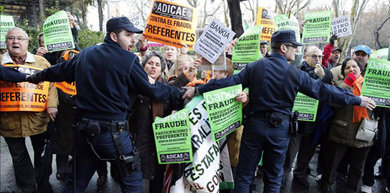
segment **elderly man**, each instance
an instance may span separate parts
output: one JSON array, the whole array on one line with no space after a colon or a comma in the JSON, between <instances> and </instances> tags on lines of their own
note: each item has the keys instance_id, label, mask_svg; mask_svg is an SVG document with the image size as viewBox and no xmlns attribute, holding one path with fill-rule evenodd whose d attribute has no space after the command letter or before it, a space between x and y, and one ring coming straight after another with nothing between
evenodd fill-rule
<instances>
[{"instance_id":1,"label":"elderly man","mask_svg":"<svg viewBox=\"0 0 390 193\"><path fill-rule=\"evenodd\" d=\"M14 84L0 88L1 95L10 96L0 99L0 109L1 113L0 120L0 135L3 136L9 148L13 163L16 181L23 193L36 192L36 178L40 175L37 168L42 164L40 160L44 145L45 133L50 118L54 120L57 110L57 105L58 101L56 88L51 85L47 86L24 83L18 85ZM7 52L0 59L2 65L10 65L20 71L34 71L46 68L51 65L42 57L28 53L27 48L29 43L27 33L20 28L14 27L7 32L6 37ZM34 165L32 165L25 143L25 137L30 137L34 151ZM8 69L2 66L2 79L16 81L25 80L17 76L11 78L9 73L13 73ZM38 188L42 192L52 192L51 187L43 187L38 182ZM20 108L16 109L5 105L10 104L15 105L15 100L21 103ZM30 106L41 105L44 107L37 109L23 107L23 101L25 106ZM32 101L25 103L26 99ZM37 169L34 172L34 166ZM18 90L14 91L13 87ZM32 96L30 100L28 96ZM14 92L9 92L11 90Z\"/></svg>"}]
</instances>

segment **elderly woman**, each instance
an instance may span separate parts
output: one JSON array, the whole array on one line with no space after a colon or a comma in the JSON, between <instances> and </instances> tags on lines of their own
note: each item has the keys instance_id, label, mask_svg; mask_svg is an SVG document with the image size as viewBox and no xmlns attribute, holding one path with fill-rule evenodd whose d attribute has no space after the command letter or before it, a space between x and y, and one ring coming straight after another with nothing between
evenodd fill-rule
<instances>
[{"instance_id":1,"label":"elderly woman","mask_svg":"<svg viewBox=\"0 0 390 193\"><path fill-rule=\"evenodd\" d=\"M356 137L359 127L363 119L370 119L372 112L364 108L357 106L336 106L334 110L334 117L330 125L328 137L329 141L328 148L328 153L324 165L323 175L321 181L319 182L323 192L331 192L330 188L333 180L336 169L344 155L349 155L349 163L348 180L344 192L349 193L353 193L358 192L361 178L363 174L363 167L370 148L373 144L373 140L369 142L358 140ZM344 82L338 86L351 90L354 95L359 96L361 95L362 84L364 79L361 74L362 68L361 63L357 60L350 58L346 58L342 64L342 71L345 78Z\"/></svg>"},{"instance_id":2,"label":"elderly woman","mask_svg":"<svg viewBox=\"0 0 390 193\"><path fill-rule=\"evenodd\" d=\"M163 189L163 180L165 168L165 165L158 165L155 145L152 124L156 117L157 116L164 117L170 114L174 108L175 104L171 101L158 101L144 96L138 95L135 102L133 103L134 107L134 111L130 119L130 131L132 131L134 138L136 147L140 153L141 164L144 183L144 193L148 192L152 193L159 192ZM146 53L141 62L142 65L149 77L156 81L166 83L166 80L160 77L166 66L165 58L160 52L154 51ZM149 191L147 188L149 183Z\"/></svg>"}]
</instances>

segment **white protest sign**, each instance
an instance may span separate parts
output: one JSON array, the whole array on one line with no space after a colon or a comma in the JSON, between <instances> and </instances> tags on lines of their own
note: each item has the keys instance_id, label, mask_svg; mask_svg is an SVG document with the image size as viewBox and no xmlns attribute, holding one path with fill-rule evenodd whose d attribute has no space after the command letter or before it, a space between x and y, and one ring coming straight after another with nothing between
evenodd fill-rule
<instances>
[{"instance_id":1,"label":"white protest sign","mask_svg":"<svg viewBox=\"0 0 390 193\"><path fill-rule=\"evenodd\" d=\"M228 28L223 24L216 19L213 19L206 29L195 43L194 50L205 58L211 63L213 64L221 54L224 50L227 44L231 41L235 34L235 32L234 32Z\"/></svg>"},{"instance_id":2,"label":"white protest sign","mask_svg":"<svg viewBox=\"0 0 390 193\"><path fill-rule=\"evenodd\" d=\"M143 17L139 14L135 14L137 15L133 15L129 17L130 22L134 24L135 27L142 30L143 28L144 30L144 24L142 18Z\"/></svg>"},{"instance_id":3,"label":"white protest sign","mask_svg":"<svg viewBox=\"0 0 390 193\"><path fill-rule=\"evenodd\" d=\"M332 20L331 35L335 35L338 37L343 37L351 35L352 33L350 22L350 17L349 15L345 15L337 18L333 18Z\"/></svg>"}]
</instances>

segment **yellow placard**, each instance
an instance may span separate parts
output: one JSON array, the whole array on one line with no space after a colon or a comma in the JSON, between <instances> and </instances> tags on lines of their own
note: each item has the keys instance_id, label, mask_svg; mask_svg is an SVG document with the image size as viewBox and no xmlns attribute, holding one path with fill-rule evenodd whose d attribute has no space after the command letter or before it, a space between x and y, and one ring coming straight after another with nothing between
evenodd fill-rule
<instances>
[{"instance_id":1,"label":"yellow placard","mask_svg":"<svg viewBox=\"0 0 390 193\"><path fill-rule=\"evenodd\" d=\"M58 83L54 83L54 87L55 86L61 90L65 93L71 95L77 95L76 84L75 82L70 83L64 82L60 82Z\"/></svg>"},{"instance_id":2,"label":"yellow placard","mask_svg":"<svg viewBox=\"0 0 390 193\"><path fill-rule=\"evenodd\" d=\"M49 86L49 82L42 82L38 84L34 84L26 82L16 83L8 82L4 81L0 81L0 112L23 111L40 112L44 111L47 107L47 103ZM17 69L22 72L29 74L37 73L43 69L24 65L11 65L5 64L2 66L12 67Z\"/></svg>"},{"instance_id":3,"label":"yellow placard","mask_svg":"<svg viewBox=\"0 0 390 193\"><path fill-rule=\"evenodd\" d=\"M274 13L270 10L265 8L259 7L258 8L256 20L256 25L260 25L264 28L262 28L261 40L266 41L271 41L272 34L276 31L276 27L275 23L273 19Z\"/></svg>"},{"instance_id":4,"label":"yellow placard","mask_svg":"<svg viewBox=\"0 0 390 193\"><path fill-rule=\"evenodd\" d=\"M180 44L185 44L189 49L193 49L196 39L195 30L197 26L197 12L196 8L191 7L170 2L159 0L154 0L153 7L151 13L147 20L147 24L143 36L147 39L151 41L157 42L181 48L183 46Z\"/></svg>"}]
</instances>

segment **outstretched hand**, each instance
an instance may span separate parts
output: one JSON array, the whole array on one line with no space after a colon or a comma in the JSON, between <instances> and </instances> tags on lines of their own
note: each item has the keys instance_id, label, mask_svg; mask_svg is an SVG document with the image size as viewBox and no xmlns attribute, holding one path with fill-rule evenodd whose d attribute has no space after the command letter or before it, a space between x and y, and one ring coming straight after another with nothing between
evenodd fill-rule
<instances>
[{"instance_id":1,"label":"outstretched hand","mask_svg":"<svg viewBox=\"0 0 390 193\"><path fill-rule=\"evenodd\" d=\"M182 99L190 99L194 97L195 93L195 87L183 87L187 90L186 91L182 97Z\"/></svg>"},{"instance_id":2,"label":"outstretched hand","mask_svg":"<svg viewBox=\"0 0 390 193\"><path fill-rule=\"evenodd\" d=\"M372 110L376 107L376 103L371 99L367 97L363 96L360 96L361 100L361 102L360 106L366 108L370 110Z\"/></svg>"}]
</instances>

